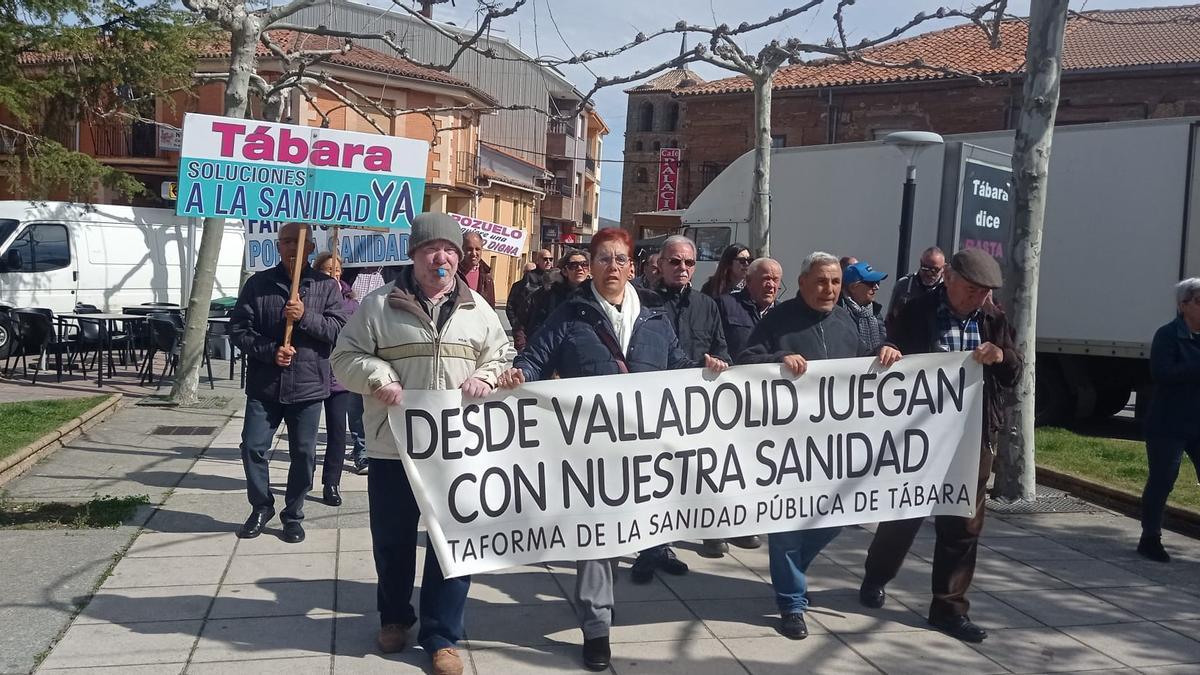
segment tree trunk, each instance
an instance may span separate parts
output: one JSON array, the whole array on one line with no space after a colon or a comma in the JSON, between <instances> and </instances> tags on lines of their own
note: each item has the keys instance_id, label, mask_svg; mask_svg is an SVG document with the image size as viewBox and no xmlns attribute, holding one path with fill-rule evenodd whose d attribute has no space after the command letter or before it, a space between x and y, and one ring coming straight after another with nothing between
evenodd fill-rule
<instances>
[{"instance_id":1,"label":"tree trunk","mask_svg":"<svg viewBox=\"0 0 1200 675\"><path fill-rule=\"evenodd\" d=\"M208 317L225 223L225 218L205 218L187 308L186 321L178 366L171 394L171 401L178 405L193 405L198 399L199 377L206 345ZM261 27L259 19L252 15L243 15L236 28L231 31L231 60L225 94L224 116L242 118L247 114L250 75L255 72L255 53Z\"/></svg>"},{"instance_id":2,"label":"tree trunk","mask_svg":"<svg viewBox=\"0 0 1200 675\"><path fill-rule=\"evenodd\" d=\"M749 247L756 257L770 257L770 176L772 141L771 136L771 122L773 71L763 74L756 74L751 76L754 86L755 122L755 158L749 232Z\"/></svg>"},{"instance_id":3,"label":"tree trunk","mask_svg":"<svg viewBox=\"0 0 1200 675\"><path fill-rule=\"evenodd\" d=\"M1012 253L1015 257L1014 278L1007 281L1015 288L1011 314L1016 333L1017 348L1023 357L1024 365L1016 391L1010 426L998 460L996 490L999 496L1016 499L1034 499L1036 490L1034 426L1036 368L1035 359L1038 280L1051 145L1059 97L1064 35L1068 0L1044 0L1031 4L1025 78L1021 111L1016 128L1012 161L1015 198L1015 223Z\"/></svg>"}]
</instances>

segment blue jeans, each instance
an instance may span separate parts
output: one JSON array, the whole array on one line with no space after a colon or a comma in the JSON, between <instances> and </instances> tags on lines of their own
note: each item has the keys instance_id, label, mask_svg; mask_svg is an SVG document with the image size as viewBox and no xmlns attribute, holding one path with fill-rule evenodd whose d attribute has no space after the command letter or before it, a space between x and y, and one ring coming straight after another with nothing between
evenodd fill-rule
<instances>
[{"instance_id":1,"label":"blue jeans","mask_svg":"<svg viewBox=\"0 0 1200 675\"><path fill-rule=\"evenodd\" d=\"M281 422L286 422L289 446L289 466L284 509L281 514L281 521L286 522L303 520L303 506L305 498L312 486L316 457L316 444L323 400L290 404L247 398L241 445L241 454L247 482L248 501L254 510L274 507L274 498L269 489L269 456L275 435Z\"/></svg>"},{"instance_id":2,"label":"blue jeans","mask_svg":"<svg viewBox=\"0 0 1200 675\"><path fill-rule=\"evenodd\" d=\"M357 461L366 458L366 437L363 420L364 410L364 400L362 395L352 392L349 399L348 424L352 442L352 448L351 461Z\"/></svg>"},{"instance_id":3,"label":"blue jeans","mask_svg":"<svg viewBox=\"0 0 1200 675\"><path fill-rule=\"evenodd\" d=\"M842 527L831 527L768 534L769 564L772 584L776 595L777 606L782 614L803 613L808 607L806 571L816 557L841 531Z\"/></svg>"},{"instance_id":4,"label":"blue jeans","mask_svg":"<svg viewBox=\"0 0 1200 675\"><path fill-rule=\"evenodd\" d=\"M369 459L368 480L369 509L374 559L378 577L377 600L381 623L411 626L418 618L410 601L415 583L416 552L418 540L417 527L420 513L401 461ZM418 642L431 655L439 649L452 647L462 638L465 607L470 584L470 576L444 579L433 545L427 542L426 555L420 597L420 626Z\"/></svg>"},{"instance_id":5,"label":"blue jeans","mask_svg":"<svg viewBox=\"0 0 1200 675\"><path fill-rule=\"evenodd\" d=\"M1160 536L1163 517L1169 495L1173 488L1179 473L1183 455L1186 452L1200 473L1200 440L1189 440L1151 436L1146 438L1146 444L1149 472L1142 498L1143 505L1142 526L1143 536Z\"/></svg>"}]
</instances>

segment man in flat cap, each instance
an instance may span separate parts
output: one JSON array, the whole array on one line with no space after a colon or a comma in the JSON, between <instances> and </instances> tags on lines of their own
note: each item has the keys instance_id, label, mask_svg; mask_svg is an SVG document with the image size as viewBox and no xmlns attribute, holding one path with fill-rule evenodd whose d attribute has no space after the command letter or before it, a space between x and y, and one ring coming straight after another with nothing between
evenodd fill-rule
<instances>
[{"instance_id":1,"label":"man in flat cap","mask_svg":"<svg viewBox=\"0 0 1200 675\"><path fill-rule=\"evenodd\" d=\"M984 366L984 422L976 503L973 517L937 516L929 624L956 638L968 642L980 642L988 636L985 631L969 619L966 595L974 574L979 538L983 525L986 487L1003 418L1003 392L1016 384L1022 365L1009 324L1000 309L988 301L991 291L1002 286L1001 271L995 259L981 250L968 249L954 255L946 272L944 287L914 299L902 308L889 326L887 343L905 354L968 351ZM896 576L924 519L911 519L880 523L868 553L859 599L866 607L881 608L886 600L885 585Z\"/></svg>"}]
</instances>

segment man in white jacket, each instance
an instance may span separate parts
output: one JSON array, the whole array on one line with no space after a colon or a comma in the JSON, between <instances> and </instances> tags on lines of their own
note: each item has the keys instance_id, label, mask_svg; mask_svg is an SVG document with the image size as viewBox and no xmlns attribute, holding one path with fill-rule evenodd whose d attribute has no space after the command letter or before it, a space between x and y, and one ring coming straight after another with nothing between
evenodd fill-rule
<instances>
[{"instance_id":1,"label":"man in white jacket","mask_svg":"<svg viewBox=\"0 0 1200 675\"><path fill-rule=\"evenodd\" d=\"M403 467L399 447L387 422L388 408L402 403L404 389L444 390L459 388L467 398L489 395L499 375L512 365L514 351L494 310L456 275L462 255L462 234L457 222L444 213L424 213L414 218L408 247L412 262L394 282L368 295L341 334L331 360L336 379L365 397L364 423L368 437L368 493L374 557L379 580L377 598L382 622L377 641L383 653L399 652L409 643L409 630L419 617L410 603L414 587L419 510ZM435 675L460 675L464 668L454 646L463 634L463 619L470 577L445 579L433 547L427 546L420 602L418 643L431 655Z\"/></svg>"}]
</instances>

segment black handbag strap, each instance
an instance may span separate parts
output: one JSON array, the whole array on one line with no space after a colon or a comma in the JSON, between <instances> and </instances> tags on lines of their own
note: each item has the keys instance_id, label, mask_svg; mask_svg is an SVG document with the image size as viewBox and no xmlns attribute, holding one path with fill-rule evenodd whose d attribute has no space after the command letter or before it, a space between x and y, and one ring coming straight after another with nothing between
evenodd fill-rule
<instances>
[{"instance_id":1,"label":"black handbag strap","mask_svg":"<svg viewBox=\"0 0 1200 675\"><path fill-rule=\"evenodd\" d=\"M612 333L604 328L599 322L594 322L593 327L602 343L607 347L617 364L619 373L626 374L630 372L624 356Z\"/></svg>"}]
</instances>

